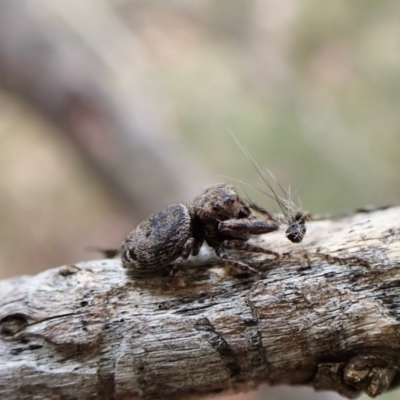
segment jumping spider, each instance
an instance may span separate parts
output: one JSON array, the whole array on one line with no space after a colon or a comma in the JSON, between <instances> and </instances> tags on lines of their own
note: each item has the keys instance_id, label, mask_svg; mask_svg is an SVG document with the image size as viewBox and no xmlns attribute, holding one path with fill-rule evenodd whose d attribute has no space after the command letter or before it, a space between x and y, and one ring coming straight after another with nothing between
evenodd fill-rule
<instances>
[{"instance_id":1,"label":"jumping spider","mask_svg":"<svg viewBox=\"0 0 400 400\"><path fill-rule=\"evenodd\" d=\"M255 269L227 255L224 250L231 249L269 254L278 257L278 253L258 246L247 243L251 235L259 235L277 230L280 226L277 222L265 219L257 219L252 212L255 206L240 198L234 187L224 184L218 184L208 188L189 205L175 204L150 216L148 220L141 222L127 237L122 246L121 253L122 263L125 268L130 268L138 272L148 272L160 269L167 265L174 264L170 274L170 283L187 260L190 255L197 256L204 242L214 249L217 256L240 271L248 273L263 275Z\"/></svg>"}]
</instances>

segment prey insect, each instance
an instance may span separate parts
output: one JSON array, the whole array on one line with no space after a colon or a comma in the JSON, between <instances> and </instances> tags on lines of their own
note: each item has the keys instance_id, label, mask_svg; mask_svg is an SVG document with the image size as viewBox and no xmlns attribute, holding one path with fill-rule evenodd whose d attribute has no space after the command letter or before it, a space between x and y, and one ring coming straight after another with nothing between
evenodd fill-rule
<instances>
[{"instance_id":1,"label":"prey insect","mask_svg":"<svg viewBox=\"0 0 400 400\"><path fill-rule=\"evenodd\" d=\"M265 176L259 165L245 147L241 145L241 144L232 132L230 132L232 136L240 148L253 165L259 175L271 193L256 188L262 193L268 196L277 203L281 213L275 215L263 208L251 202L248 203L252 209L281 224L286 224L288 227L285 232L287 239L294 243L301 243L306 233L306 227L305 223L307 219L307 215L300 210L295 204L293 200L293 197L290 192L290 187L287 191L282 187L272 174L272 173L268 171L277 186L281 191L284 197L280 197L269 180Z\"/></svg>"},{"instance_id":2,"label":"prey insect","mask_svg":"<svg viewBox=\"0 0 400 400\"><path fill-rule=\"evenodd\" d=\"M278 183L278 185L284 194L284 198L279 197L268 180L263 175L262 178L266 183L271 191L272 195L266 194L273 197L273 198L277 203L282 213L281 215L274 215L270 212L254 203L250 203L251 208L266 216L271 219L276 221L282 224L286 224L288 227L285 232L287 239L294 243L301 243L306 233L306 227L305 223L307 219L307 215L301 211L295 208L289 192L285 191Z\"/></svg>"},{"instance_id":3,"label":"prey insect","mask_svg":"<svg viewBox=\"0 0 400 400\"><path fill-rule=\"evenodd\" d=\"M226 254L225 249L234 249L249 252L262 253L279 257L279 253L248 243L250 235L258 235L274 231L279 228L279 224L274 220L256 218L252 210L261 211L255 204L248 202L240 197L233 186L222 184L217 184L209 187L189 205L177 204L172 205L152 215L146 220L141 223L128 235L121 248L121 256L123 267L133 269L136 273L157 271L168 265L173 265L170 275L170 283L185 263L190 255L197 256L204 241L214 250L216 255L239 271L264 276L259 271L241 262Z\"/></svg>"}]
</instances>

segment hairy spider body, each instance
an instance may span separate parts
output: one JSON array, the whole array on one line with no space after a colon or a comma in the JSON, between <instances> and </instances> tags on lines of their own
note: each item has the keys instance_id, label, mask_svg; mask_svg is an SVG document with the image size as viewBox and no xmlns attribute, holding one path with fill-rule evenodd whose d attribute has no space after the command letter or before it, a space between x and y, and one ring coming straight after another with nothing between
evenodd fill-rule
<instances>
[{"instance_id":1,"label":"hairy spider body","mask_svg":"<svg viewBox=\"0 0 400 400\"><path fill-rule=\"evenodd\" d=\"M150 272L161 268L165 265L174 261L182 254L185 244L191 236L191 218L188 209L182 204L174 204L152 215L146 220L139 224L136 229L131 232L123 243L122 259L125 267L133 268L138 272Z\"/></svg>"},{"instance_id":2,"label":"hairy spider body","mask_svg":"<svg viewBox=\"0 0 400 400\"><path fill-rule=\"evenodd\" d=\"M150 216L148 220L144 221L128 235L122 246L121 255L123 266L127 268L131 268L138 272L150 272L174 263L170 276L171 281L190 255L197 256L204 242L214 249L217 256L240 271L248 273L259 274L257 270L227 255L224 249L235 249L250 252L257 252L279 256L276 252L246 243L251 235L257 235L277 230L279 226L275 221L258 219L252 214L252 205L240 198L233 187L225 184L219 184L208 188L189 205L175 204Z\"/></svg>"}]
</instances>

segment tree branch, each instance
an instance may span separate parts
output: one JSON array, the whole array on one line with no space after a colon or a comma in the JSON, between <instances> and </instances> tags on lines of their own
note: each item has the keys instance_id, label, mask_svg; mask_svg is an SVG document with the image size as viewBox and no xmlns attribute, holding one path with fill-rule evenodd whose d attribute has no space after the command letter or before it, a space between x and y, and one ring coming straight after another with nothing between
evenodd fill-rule
<instances>
[{"instance_id":1,"label":"tree branch","mask_svg":"<svg viewBox=\"0 0 400 400\"><path fill-rule=\"evenodd\" d=\"M32 277L22 277L0 282L0 397L10 399L31 399L33 395L48 399L141 399L196 398L214 393L231 392L254 388L262 383L311 385L318 390L330 389L350 398L362 391L375 396L397 385L400 379L399 287L400 283L400 207L343 217L310 222L303 248L285 240L283 230L256 238L264 246L282 253L280 259L238 253L233 255L266 272L266 279L235 275L220 263L206 248L180 273L171 288L166 285L168 270L156 276L138 278L128 275L117 260L100 260L52 269Z\"/></svg>"}]
</instances>

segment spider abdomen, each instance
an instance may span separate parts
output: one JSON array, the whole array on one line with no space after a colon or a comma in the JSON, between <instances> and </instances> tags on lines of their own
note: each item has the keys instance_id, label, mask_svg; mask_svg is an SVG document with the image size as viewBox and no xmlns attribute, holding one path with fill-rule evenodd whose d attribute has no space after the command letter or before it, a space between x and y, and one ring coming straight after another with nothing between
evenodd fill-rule
<instances>
[{"instance_id":1,"label":"spider abdomen","mask_svg":"<svg viewBox=\"0 0 400 400\"><path fill-rule=\"evenodd\" d=\"M187 240L191 235L191 219L187 207L182 204L174 204L152 215L146 220L139 224L127 237L122 246L121 256L124 268L132 268L138 271L145 272L149 272L160 269L176 260L181 254L184 246Z\"/></svg>"}]
</instances>

